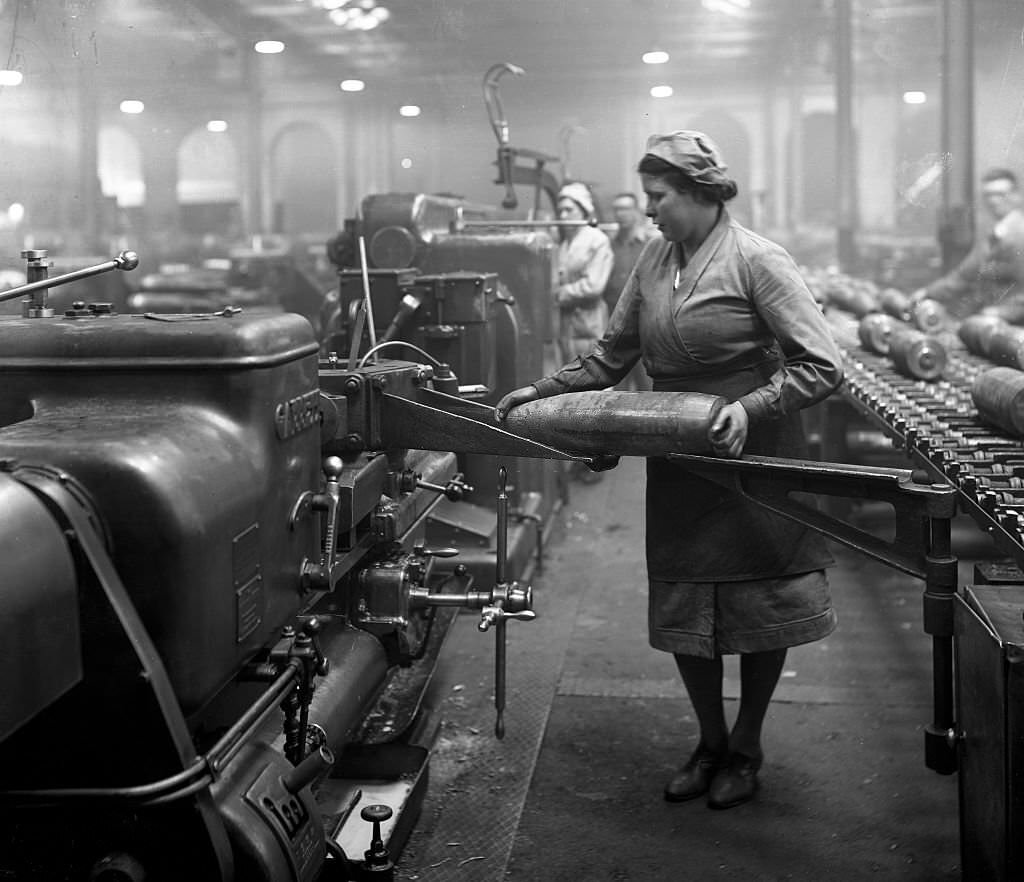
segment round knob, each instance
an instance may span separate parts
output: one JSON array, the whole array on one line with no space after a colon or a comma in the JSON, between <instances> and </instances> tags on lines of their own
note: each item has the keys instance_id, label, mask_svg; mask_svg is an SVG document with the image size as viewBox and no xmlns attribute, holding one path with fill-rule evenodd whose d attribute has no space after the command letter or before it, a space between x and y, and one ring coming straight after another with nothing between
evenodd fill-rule
<instances>
[{"instance_id":1,"label":"round knob","mask_svg":"<svg viewBox=\"0 0 1024 882\"><path fill-rule=\"evenodd\" d=\"M389 806L381 804L369 805L363 808L360 813L361 817L364 821L375 823L381 823L391 818L393 814L392 810Z\"/></svg>"},{"instance_id":2,"label":"round knob","mask_svg":"<svg viewBox=\"0 0 1024 882\"><path fill-rule=\"evenodd\" d=\"M136 252L128 250L129 251L122 251L115 260L119 269L129 271L135 269L139 263L139 258Z\"/></svg>"},{"instance_id":3,"label":"round knob","mask_svg":"<svg viewBox=\"0 0 1024 882\"><path fill-rule=\"evenodd\" d=\"M324 460L323 469L329 480L337 480L343 469L343 462L341 458L336 456L329 456Z\"/></svg>"}]
</instances>

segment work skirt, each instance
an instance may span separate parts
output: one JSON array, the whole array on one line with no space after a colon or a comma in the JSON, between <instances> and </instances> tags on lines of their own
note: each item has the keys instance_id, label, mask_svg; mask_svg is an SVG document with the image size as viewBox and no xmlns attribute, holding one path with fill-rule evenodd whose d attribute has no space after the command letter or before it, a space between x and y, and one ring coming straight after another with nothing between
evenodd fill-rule
<instances>
[{"instance_id":1,"label":"work skirt","mask_svg":"<svg viewBox=\"0 0 1024 882\"><path fill-rule=\"evenodd\" d=\"M811 572L770 579L727 582L669 582L649 580L649 640L652 648L673 653L712 658L725 654L749 653L776 650L815 641L829 635L837 625L824 569Z\"/></svg>"}]
</instances>

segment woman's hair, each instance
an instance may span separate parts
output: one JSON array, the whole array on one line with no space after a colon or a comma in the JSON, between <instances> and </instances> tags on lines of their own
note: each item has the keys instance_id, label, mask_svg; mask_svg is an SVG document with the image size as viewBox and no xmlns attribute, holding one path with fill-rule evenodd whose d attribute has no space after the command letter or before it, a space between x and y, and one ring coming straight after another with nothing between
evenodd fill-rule
<instances>
[{"instance_id":1,"label":"woman's hair","mask_svg":"<svg viewBox=\"0 0 1024 882\"><path fill-rule=\"evenodd\" d=\"M723 182L711 184L696 181L677 166L653 154L646 154L641 160L637 168L638 173L651 175L661 178L680 193L689 192L695 200L707 204L724 203L734 198L739 191L736 182L727 178Z\"/></svg>"}]
</instances>

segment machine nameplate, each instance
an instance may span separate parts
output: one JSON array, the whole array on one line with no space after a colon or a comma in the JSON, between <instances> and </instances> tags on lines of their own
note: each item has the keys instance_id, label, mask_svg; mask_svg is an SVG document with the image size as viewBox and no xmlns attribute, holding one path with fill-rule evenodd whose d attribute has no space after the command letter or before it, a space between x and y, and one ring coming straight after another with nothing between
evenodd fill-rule
<instances>
[{"instance_id":1,"label":"machine nameplate","mask_svg":"<svg viewBox=\"0 0 1024 882\"><path fill-rule=\"evenodd\" d=\"M256 630L262 621L261 609L263 592L262 579L261 575L256 575L246 584L236 589L236 642L241 643L252 633Z\"/></svg>"},{"instance_id":2,"label":"machine nameplate","mask_svg":"<svg viewBox=\"0 0 1024 882\"><path fill-rule=\"evenodd\" d=\"M319 390L312 390L304 394L278 404L275 410L275 427L278 437L283 441L317 425L319 417Z\"/></svg>"},{"instance_id":3,"label":"machine nameplate","mask_svg":"<svg viewBox=\"0 0 1024 882\"><path fill-rule=\"evenodd\" d=\"M254 523L232 540L232 551L233 585L236 597L236 642L240 643L256 630L262 621L263 599L264 594L260 562L259 531L259 523Z\"/></svg>"}]
</instances>

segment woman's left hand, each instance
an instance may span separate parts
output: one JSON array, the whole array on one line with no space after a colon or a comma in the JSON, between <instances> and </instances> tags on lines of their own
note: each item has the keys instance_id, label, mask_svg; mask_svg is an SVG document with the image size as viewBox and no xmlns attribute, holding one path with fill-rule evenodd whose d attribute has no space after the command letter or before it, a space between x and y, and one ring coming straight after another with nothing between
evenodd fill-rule
<instances>
[{"instance_id":1,"label":"woman's left hand","mask_svg":"<svg viewBox=\"0 0 1024 882\"><path fill-rule=\"evenodd\" d=\"M709 440L715 455L739 459L746 441L749 421L748 416L743 406L738 401L722 406L709 429Z\"/></svg>"}]
</instances>

